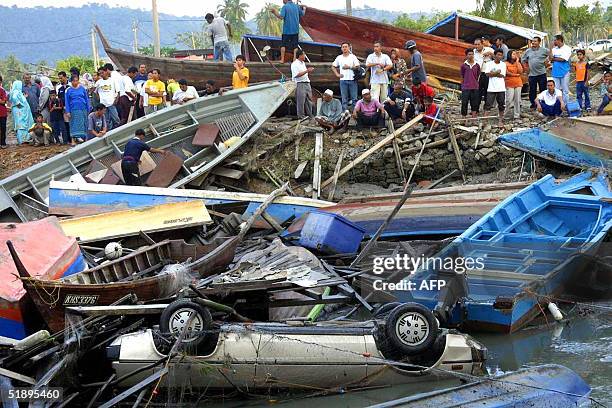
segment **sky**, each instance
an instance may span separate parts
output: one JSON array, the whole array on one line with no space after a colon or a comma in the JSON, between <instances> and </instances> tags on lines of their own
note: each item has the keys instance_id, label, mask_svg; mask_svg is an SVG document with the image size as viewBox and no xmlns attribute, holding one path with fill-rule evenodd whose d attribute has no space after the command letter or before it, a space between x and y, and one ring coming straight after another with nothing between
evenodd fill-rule
<instances>
[{"instance_id":1,"label":"sky","mask_svg":"<svg viewBox=\"0 0 612 408\"><path fill-rule=\"evenodd\" d=\"M159 12L177 15L199 16L216 9L216 5L221 2L217 0L157 0ZM351 0L354 8L363 7L366 3L369 7L387 10L411 12L420 11L432 11L431 7L422 7L423 3L416 1L358 0ZM87 1L79 0L2 0L2 5L26 7L43 6L50 7L73 6L78 7ZM476 9L476 0L435 0L433 9L444 11L453 11L458 8L464 11L470 11ZM95 0L94 3L103 3L113 6L125 6L133 8L151 9L151 0L131 0L127 1L111 0ZM329 10L334 9L340 9L345 7L345 0L303 0L302 3L306 5ZM252 18L267 2L282 4L282 0L242 0L249 4L248 13L248 19ZM568 0L569 6L576 6L593 3L591 0ZM604 6L612 4L612 0L601 1Z\"/></svg>"}]
</instances>

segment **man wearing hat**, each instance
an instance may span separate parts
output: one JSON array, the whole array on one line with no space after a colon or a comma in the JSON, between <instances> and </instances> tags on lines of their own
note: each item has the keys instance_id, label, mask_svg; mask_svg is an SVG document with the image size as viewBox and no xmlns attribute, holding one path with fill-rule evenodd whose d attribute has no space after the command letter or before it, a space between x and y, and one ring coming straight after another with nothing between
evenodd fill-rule
<instances>
[{"instance_id":1,"label":"man wearing hat","mask_svg":"<svg viewBox=\"0 0 612 408\"><path fill-rule=\"evenodd\" d=\"M405 49L410 53L410 67L405 73L411 73L413 82L426 83L427 77L423 60L422 55L417 49L415 41L411 40L408 40L405 45Z\"/></svg>"},{"instance_id":2,"label":"man wearing hat","mask_svg":"<svg viewBox=\"0 0 612 408\"><path fill-rule=\"evenodd\" d=\"M364 127L369 127L376 126L380 127L384 126L385 111L383 105L378 100L373 98L369 89L364 89L362 92L362 98L357 103L353 112L353 116L356 120L358 125Z\"/></svg>"},{"instance_id":3,"label":"man wearing hat","mask_svg":"<svg viewBox=\"0 0 612 408\"><path fill-rule=\"evenodd\" d=\"M338 129L347 126L350 118L350 112L347 110L343 110L341 102L337 99L333 99L333 90L327 89L323 94L322 101L320 105L318 114L315 119L319 125L331 135Z\"/></svg>"}]
</instances>

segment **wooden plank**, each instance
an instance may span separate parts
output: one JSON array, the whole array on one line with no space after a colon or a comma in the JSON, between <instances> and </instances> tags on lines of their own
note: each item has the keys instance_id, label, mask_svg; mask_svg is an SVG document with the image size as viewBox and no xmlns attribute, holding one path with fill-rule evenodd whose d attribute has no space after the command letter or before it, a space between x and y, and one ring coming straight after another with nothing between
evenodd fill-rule
<instances>
[{"instance_id":1,"label":"wooden plank","mask_svg":"<svg viewBox=\"0 0 612 408\"><path fill-rule=\"evenodd\" d=\"M338 177L339 177L345 174L358 164L363 161L372 154L388 144L393 141L396 136L398 136L411 127L417 123L423 118L424 114L419 114L409 122L402 126L402 127L392 134L387 136L369 149L363 153L346 166L339 171ZM332 183L334 177L331 177L322 183L321 187L323 188Z\"/></svg>"},{"instance_id":2,"label":"wooden plank","mask_svg":"<svg viewBox=\"0 0 612 408\"><path fill-rule=\"evenodd\" d=\"M461 151L458 145L454 130L454 126L453 122L449 118L448 125L448 129L451 143L457 163L463 179L465 182L466 178L465 175L464 166L461 155Z\"/></svg>"},{"instance_id":3,"label":"wooden plank","mask_svg":"<svg viewBox=\"0 0 612 408\"><path fill-rule=\"evenodd\" d=\"M237 180L242 178L246 171L242 171L229 168L225 167L216 167L210 172L213 174L218 176L225 177Z\"/></svg>"},{"instance_id":4,"label":"wooden plank","mask_svg":"<svg viewBox=\"0 0 612 408\"><path fill-rule=\"evenodd\" d=\"M0 375L16 380L20 381L27 384L34 385L36 384L36 380L34 378L23 375L0 367Z\"/></svg>"},{"instance_id":5,"label":"wooden plank","mask_svg":"<svg viewBox=\"0 0 612 408\"><path fill-rule=\"evenodd\" d=\"M183 159L168 150L163 158L149 176L145 185L152 187L168 187L179 172L183 165Z\"/></svg>"},{"instance_id":6,"label":"wooden plank","mask_svg":"<svg viewBox=\"0 0 612 408\"><path fill-rule=\"evenodd\" d=\"M335 167L334 173L332 179L332 186L329 193L328 198L329 201L332 201L336 190L339 174L344 156L344 150L341 152Z\"/></svg>"},{"instance_id":7,"label":"wooden plank","mask_svg":"<svg viewBox=\"0 0 612 408\"><path fill-rule=\"evenodd\" d=\"M114 406L136 392L146 387L155 381L156 381L168 373L168 368L164 366L164 368L156 372L150 376L146 378L137 384L122 392L122 393L103 404L98 407L100 408L110 408Z\"/></svg>"},{"instance_id":8,"label":"wooden plank","mask_svg":"<svg viewBox=\"0 0 612 408\"><path fill-rule=\"evenodd\" d=\"M322 154L323 144L323 137L322 133L316 133L315 138L315 152L314 167L312 188L313 188L312 194L312 198L316 199L320 197L321 189L321 167L320 162Z\"/></svg>"}]
</instances>

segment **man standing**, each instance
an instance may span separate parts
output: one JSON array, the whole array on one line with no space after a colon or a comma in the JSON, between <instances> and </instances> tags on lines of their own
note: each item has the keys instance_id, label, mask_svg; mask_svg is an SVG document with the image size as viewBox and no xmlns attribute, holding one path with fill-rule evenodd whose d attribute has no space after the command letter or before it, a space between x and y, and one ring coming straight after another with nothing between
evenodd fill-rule
<instances>
[{"instance_id":1,"label":"man standing","mask_svg":"<svg viewBox=\"0 0 612 408\"><path fill-rule=\"evenodd\" d=\"M126 185L137 186L141 186L142 184L139 171L139 165L142 153L145 151L149 151L155 153L166 154L165 150L150 147L147 143L143 142L145 137L145 133L143 129L137 129L135 132L135 137L126 143L124 150L121 164L121 168L124 181Z\"/></svg>"},{"instance_id":2,"label":"man standing","mask_svg":"<svg viewBox=\"0 0 612 408\"><path fill-rule=\"evenodd\" d=\"M498 35L495 40L496 44L495 45L495 50L501 49L503 52L503 56L502 61L506 61L507 57L507 54L509 50L508 46L505 43L505 37L502 35Z\"/></svg>"},{"instance_id":3,"label":"man standing","mask_svg":"<svg viewBox=\"0 0 612 408\"><path fill-rule=\"evenodd\" d=\"M426 83L427 77L422 56L416 47L416 43L412 40L408 40L405 45L405 49L410 53L411 57L410 63L410 67L407 71L407 73L411 73L413 82L418 81L422 83Z\"/></svg>"},{"instance_id":4,"label":"man standing","mask_svg":"<svg viewBox=\"0 0 612 408\"><path fill-rule=\"evenodd\" d=\"M350 52L350 45L347 41L341 44L342 54L336 57L332 65L332 70L339 79L342 104L342 109L347 110L349 105L353 106L357 99L358 85L356 80L354 78L354 69L360 66L358 59Z\"/></svg>"},{"instance_id":5,"label":"man standing","mask_svg":"<svg viewBox=\"0 0 612 408\"><path fill-rule=\"evenodd\" d=\"M488 79L487 75L483 72L485 64L492 60L494 51L491 47L485 47L482 39L477 38L474 42L475 46L474 51L474 60L480 67L479 88L479 101L481 102L486 100L487 91L488 85Z\"/></svg>"},{"instance_id":6,"label":"man standing","mask_svg":"<svg viewBox=\"0 0 612 408\"><path fill-rule=\"evenodd\" d=\"M190 101L198 98L199 96L197 90L192 86L188 86L188 82L184 79L178 80L179 90L174 93L172 99L172 104L183 104Z\"/></svg>"},{"instance_id":7,"label":"man standing","mask_svg":"<svg viewBox=\"0 0 612 408\"><path fill-rule=\"evenodd\" d=\"M306 56L303 50L299 49L296 53L296 58L291 65L292 78L295 83L296 81L296 92L297 114L300 119L304 118L306 116L313 118L312 91L308 74L314 71L314 67L307 67L304 61Z\"/></svg>"},{"instance_id":8,"label":"man standing","mask_svg":"<svg viewBox=\"0 0 612 408\"><path fill-rule=\"evenodd\" d=\"M550 58L552 62L552 75L556 88L562 91L564 103L567 104L569 97L569 90L570 60L572 52L570 47L564 44L564 39L562 35L556 35L554 41L554 46L550 52Z\"/></svg>"},{"instance_id":9,"label":"man standing","mask_svg":"<svg viewBox=\"0 0 612 408\"><path fill-rule=\"evenodd\" d=\"M119 101L120 125L126 124L130 118L130 113L136 101L136 89L133 80L136 77L138 70L133 66L128 69L127 74L121 76L122 84L122 90L119 94Z\"/></svg>"},{"instance_id":10,"label":"man standing","mask_svg":"<svg viewBox=\"0 0 612 408\"><path fill-rule=\"evenodd\" d=\"M541 42L541 38L536 36L531 40L531 47L524 52L522 56L522 60L524 71L528 73L530 107L533 111L536 107L535 99L539 88L539 92L544 92L547 86L546 67L546 62L549 56L547 50L540 46Z\"/></svg>"},{"instance_id":11,"label":"man standing","mask_svg":"<svg viewBox=\"0 0 612 408\"><path fill-rule=\"evenodd\" d=\"M367 57L366 62L366 67L370 69L370 93L372 98L380 102L384 101L387 97L389 80L387 72L393 68L393 65L390 57L382 52L382 45L380 41L376 41L374 44L374 52Z\"/></svg>"},{"instance_id":12,"label":"man standing","mask_svg":"<svg viewBox=\"0 0 612 408\"><path fill-rule=\"evenodd\" d=\"M142 93L144 85L148 78L148 73L145 64L140 64L138 68L138 72L133 80L135 88L137 94L137 98L135 104L135 113L134 117L139 118L144 116L144 112L141 93Z\"/></svg>"},{"instance_id":13,"label":"man standing","mask_svg":"<svg viewBox=\"0 0 612 408\"><path fill-rule=\"evenodd\" d=\"M298 50L299 26L300 17L305 14L306 6L299 6L291 0L283 0L284 4L279 13L275 8L270 8L270 12L278 18L283 20L283 24L281 48L280 62L284 64L286 49L288 48L293 51L293 59L297 59L296 52Z\"/></svg>"},{"instance_id":14,"label":"man standing","mask_svg":"<svg viewBox=\"0 0 612 408\"><path fill-rule=\"evenodd\" d=\"M102 137L106 135L107 131L107 124L105 119L105 115L106 107L102 104L100 104L95 107L95 111L90 113L88 116L88 129L87 133L86 140L89 140L98 137Z\"/></svg>"},{"instance_id":15,"label":"man standing","mask_svg":"<svg viewBox=\"0 0 612 408\"><path fill-rule=\"evenodd\" d=\"M215 17L210 12L204 17L208 24L206 28L206 33L212 37L214 48L214 61L224 60L229 62L233 60L230 47L229 40L232 36L231 25L222 17Z\"/></svg>"},{"instance_id":16,"label":"man standing","mask_svg":"<svg viewBox=\"0 0 612 408\"><path fill-rule=\"evenodd\" d=\"M165 85L160 79L160 69L153 69L151 72L151 79L148 79L145 83L145 92L148 96L148 102L146 107L144 107L145 113L147 115L162 109L165 107L166 92Z\"/></svg>"},{"instance_id":17,"label":"man standing","mask_svg":"<svg viewBox=\"0 0 612 408\"><path fill-rule=\"evenodd\" d=\"M487 99L485 105L485 114L486 116L496 102L497 102L499 113L498 125L503 126L503 118L505 110L505 105L506 89L505 84L506 68L506 64L501 61L503 56L503 51L499 49L494 52L494 61L491 61L485 64L484 71L489 78L489 81L487 91Z\"/></svg>"},{"instance_id":18,"label":"man standing","mask_svg":"<svg viewBox=\"0 0 612 408\"><path fill-rule=\"evenodd\" d=\"M110 78L110 71L102 68L98 72L100 78L96 83L95 87L98 95L100 103L106 107L106 121L108 129L110 130L119 125L120 121L115 104L118 97L118 92L115 83L115 81Z\"/></svg>"},{"instance_id":19,"label":"man standing","mask_svg":"<svg viewBox=\"0 0 612 408\"><path fill-rule=\"evenodd\" d=\"M234 65L234 71L232 75L232 85L233 89L239 89L248 87L248 85L250 74L248 68L245 67L245 57L239 54L236 58Z\"/></svg>"},{"instance_id":20,"label":"man standing","mask_svg":"<svg viewBox=\"0 0 612 408\"><path fill-rule=\"evenodd\" d=\"M347 126L351 115L348 110L344 110L339 100L333 98L333 90L327 89L323 94L319 112L315 119L318 124L331 135L338 129Z\"/></svg>"},{"instance_id":21,"label":"man standing","mask_svg":"<svg viewBox=\"0 0 612 408\"><path fill-rule=\"evenodd\" d=\"M541 116L546 117L555 117L561 115L562 111L565 110L565 104L563 100L563 96L560 90L556 89L554 80L547 80L547 90L539 94L535 102L537 107L537 109Z\"/></svg>"},{"instance_id":22,"label":"man standing","mask_svg":"<svg viewBox=\"0 0 612 408\"><path fill-rule=\"evenodd\" d=\"M479 79L481 72L480 66L474 61L474 50L470 48L465 50L466 58L460 69L462 79L461 90L461 115L465 118L467 115L468 107L468 103L470 104L471 116L476 117L479 112L480 101L479 94Z\"/></svg>"},{"instance_id":23,"label":"man standing","mask_svg":"<svg viewBox=\"0 0 612 408\"><path fill-rule=\"evenodd\" d=\"M383 105L378 100L373 98L369 89L362 89L362 99L358 101L353 112L353 116L357 122L358 125L362 127L367 127L376 126L380 127L384 126L385 111Z\"/></svg>"},{"instance_id":24,"label":"man standing","mask_svg":"<svg viewBox=\"0 0 612 408\"><path fill-rule=\"evenodd\" d=\"M40 89L34 82L32 84L31 75L27 73L23 75L22 93L23 92L25 96L31 111L33 117L35 118L38 111L38 107L40 95Z\"/></svg>"},{"instance_id":25,"label":"man standing","mask_svg":"<svg viewBox=\"0 0 612 408\"><path fill-rule=\"evenodd\" d=\"M0 74L0 149L6 149L7 147L6 141L7 123L7 119L8 113L6 105L8 100L8 96L6 91L3 87L3 79Z\"/></svg>"},{"instance_id":26,"label":"man standing","mask_svg":"<svg viewBox=\"0 0 612 408\"><path fill-rule=\"evenodd\" d=\"M71 139L70 136L69 121L66 121L66 117L64 108L65 106L65 94L70 86L67 76L66 72L60 71L58 74L59 84L57 84L56 89L57 96L61 104L62 108L61 113L64 119L64 127L62 135L64 144L69 144Z\"/></svg>"}]
</instances>

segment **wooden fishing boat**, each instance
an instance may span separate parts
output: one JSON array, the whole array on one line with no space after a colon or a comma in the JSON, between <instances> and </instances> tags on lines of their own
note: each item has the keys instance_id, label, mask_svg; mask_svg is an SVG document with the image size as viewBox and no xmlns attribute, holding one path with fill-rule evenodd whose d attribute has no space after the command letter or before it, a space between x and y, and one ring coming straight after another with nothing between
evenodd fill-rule
<instances>
[{"instance_id":1,"label":"wooden fishing boat","mask_svg":"<svg viewBox=\"0 0 612 408\"><path fill-rule=\"evenodd\" d=\"M87 266L75 239L64 235L56 217L50 217L32 222L20 224L9 223L0 225L0 336L21 339L27 335L29 303L22 282L17 278L18 272L10 257L6 242L11 240L15 248L22 254L22 262L34 277L51 280L69 276L84 270Z\"/></svg>"},{"instance_id":2,"label":"wooden fishing boat","mask_svg":"<svg viewBox=\"0 0 612 408\"><path fill-rule=\"evenodd\" d=\"M417 44L418 49L423 53L427 73L445 81L459 83L461 82L459 68L465 59L465 49L474 46L465 42L409 30L377 22L367 19L344 15L309 7L300 22L304 29L314 41L338 44L348 40L352 45L353 53L364 58L373 48L373 41L382 41L385 52L389 53L391 48L399 48L403 59L409 54L404 49L405 41L414 40Z\"/></svg>"},{"instance_id":3,"label":"wooden fishing boat","mask_svg":"<svg viewBox=\"0 0 612 408\"><path fill-rule=\"evenodd\" d=\"M232 262L236 249L240 242L240 237L233 237L204 245L188 244L181 240L166 240L138 250L118 259L70 276L58 280L42 279L31 276L27 269L20 265L24 252L14 253L13 257L22 282L23 286L50 329L55 332L64 329L65 308L70 306L89 305L109 305L125 295L133 294L141 301L148 301L172 295L176 291L191 280L191 272L184 268L174 268L168 271L160 272L164 266L190 260L194 261L194 273L202 276L206 276L221 272Z\"/></svg>"},{"instance_id":4,"label":"wooden fishing boat","mask_svg":"<svg viewBox=\"0 0 612 408\"><path fill-rule=\"evenodd\" d=\"M161 155L154 152L142 160L141 171L150 171L142 176L145 183L155 176L156 182L152 184L176 188L189 185L199 187L209 171L224 161L258 131L260 127L284 101L294 89L294 83L268 83L228 92L223 95L200 98L183 105L176 105L138 119L111 131L102 138L96 138L26 169L0 181L0 221L11 222L37 219L47 215L49 183L52 179L77 182L94 181L104 184L120 184L120 161L123 147L134 135L135 130L140 128L146 130L145 140L150 146L164 149L172 154ZM203 132L215 136L202 142L197 136Z\"/></svg>"},{"instance_id":5,"label":"wooden fishing boat","mask_svg":"<svg viewBox=\"0 0 612 408\"><path fill-rule=\"evenodd\" d=\"M401 301L418 302L437 311L439 319L447 326L459 326L464 330L513 332L525 326L548 306L549 297L559 298L570 292L575 280L587 282L606 281L589 275L607 272L602 268L583 268L584 260L596 255L601 245L602 251L609 250L602 242L609 239L612 226L612 193L607 175L585 172L559 183L549 174L523 190L509 197L488 213L435 256L433 262L402 281L398 289L412 283L414 290L397 290L392 293ZM426 282L438 281L449 282L458 280L466 284L447 300L448 292L428 287Z\"/></svg>"},{"instance_id":6,"label":"wooden fishing boat","mask_svg":"<svg viewBox=\"0 0 612 408\"><path fill-rule=\"evenodd\" d=\"M241 44L241 51L248 62L266 62L260 53L265 47L270 47L266 54L272 61L280 61L280 51L282 39L279 37L266 36L249 34L243 34ZM299 41L299 47L306 52L307 63L322 62L326 63L330 66L337 56L341 54L341 48L339 44L335 44L307 41Z\"/></svg>"},{"instance_id":7,"label":"wooden fishing boat","mask_svg":"<svg viewBox=\"0 0 612 408\"><path fill-rule=\"evenodd\" d=\"M536 128L502 135L499 139L502 144L515 148L545 159L573 167L582 168L602 168L612 169L612 117L599 116L584 118L560 118L549 124L547 130Z\"/></svg>"},{"instance_id":8,"label":"wooden fishing boat","mask_svg":"<svg viewBox=\"0 0 612 408\"><path fill-rule=\"evenodd\" d=\"M132 66L138 66L145 63L147 67L160 69L163 77L172 77L176 79L185 79L198 89L204 89L206 81L211 79L215 81L216 87L230 87L234 70L233 64L229 62L219 62L203 60L193 60L158 57L154 57L125 51L112 47L99 28L95 26L105 51L114 64L123 71ZM286 81L291 81L291 71L290 64L276 64L276 69L267 61L250 61L247 65L250 75L249 83L259 83L282 80L283 76ZM315 69L309 76L312 86L317 88L338 87L338 79L333 73L330 67L333 59L328 62L314 62L307 64Z\"/></svg>"}]
</instances>

